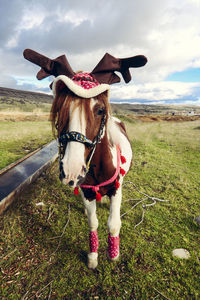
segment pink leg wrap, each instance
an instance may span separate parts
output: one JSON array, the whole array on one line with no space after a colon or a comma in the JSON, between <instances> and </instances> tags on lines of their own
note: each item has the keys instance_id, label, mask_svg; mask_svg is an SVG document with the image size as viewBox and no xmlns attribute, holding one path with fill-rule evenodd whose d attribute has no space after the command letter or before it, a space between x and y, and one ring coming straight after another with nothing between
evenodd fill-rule
<instances>
[{"instance_id":1,"label":"pink leg wrap","mask_svg":"<svg viewBox=\"0 0 200 300\"><path fill-rule=\"evenodd\" d=\"M119 253L119 236L115 237L112 237L109 233L108 238L108 252L110 259L116 259L114 258L118 257Z\"/></svg>"},{"instance_id":2,"label":"pink leg wrap","mask_svg":"<svg viewBox=\"0 0 200 300\"><path fill-rule=\"evenodd\" d=\"M97 231L93 231L93 232L91 231L89 236L90 248L90 252L96 252L97 254L98 250L98 244L99 246L98 239L98 235Z\"/></svg>"}]
</instances>

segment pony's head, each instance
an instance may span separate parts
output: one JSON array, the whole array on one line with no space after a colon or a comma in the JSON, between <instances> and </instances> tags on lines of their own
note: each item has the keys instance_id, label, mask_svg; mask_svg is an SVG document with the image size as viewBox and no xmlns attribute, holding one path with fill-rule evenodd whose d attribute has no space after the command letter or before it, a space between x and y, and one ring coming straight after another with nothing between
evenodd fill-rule
<instances>
[{"instance_id":1,"label":"pony's head","mask_svg":"<svg viewBox=\"0 0 200 300\"><path fill-rule=\"evenodd\" d=\"M81 98L73 93L66 87L57 93L52 105L51 114L51 119L53 127L57 129L60 152L60 178L64 184L68 184L73 187L79 185L83 182L87 172L89 161L98 142L102 139L104 134L105 134L106 122L110 113L110 105L108 101L108 92L105 91L97 96L89 98Z\"/></svg>"}]
</instances>

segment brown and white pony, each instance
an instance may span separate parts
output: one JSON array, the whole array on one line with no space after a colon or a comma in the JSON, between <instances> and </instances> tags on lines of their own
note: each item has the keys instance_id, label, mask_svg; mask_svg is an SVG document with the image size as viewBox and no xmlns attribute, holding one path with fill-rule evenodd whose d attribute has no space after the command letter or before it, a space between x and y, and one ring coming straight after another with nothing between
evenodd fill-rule
<instances>
[{"instance_id":1,"label":"brown and white pony","mask_svg":"<svg viewBox=\"0 0 200 300\"><path fill-rule=\"evenodd\" d=\"M80 98L71 92L66 88L57 94L53 102L51 112L51 118L58 131L58 136L62 145L60 167L60 177L63 183L75 188L81 185L81 194L87 213L88 221L90 232L89 238L90 242L90 252L88 255L88 268L96 268L98 261L98 237L97 235L98 221L96 214L96 208L97 194L102 196L106 195L110 197L110 214L108 220L108 252L110 259L115 260L119 257L119 234L121 225L120 214L120 210L122 195L122 187L123 177L128 171L131 165L132 157L132 151L130 143L127 137L124 125L120 120L112 116L111 109L108 99L107 91L93 98L87 99ZM90 147L86 144L71 140L62 144L62 137L66 133L77 132L93 142L99 133L101 127L100 140L94 147ZM118 163L123 164L123 168L119 168L116 175L116 168ZM101 184L110 180L112 177L113 181L101 186ZM123 159L119 161L119 156L118 151ZM90 159L90 167L87 166Z\"/></svg>"},{"instance_id":2,"label":"brown and white pony","mask_svg":"<svg viewBox=\"0 0 200 300\"><path fill-rule=\"evenodd\" d=\"M106 195L110 197L110 214L108 220L108 253L111 260L116 260L119 256L119 234L121 225L120 214L120 210L122 195L122 187L123 177L128 171L131 165L132 157L132 150L123 123L118 119L112 116L108 96L109 85L120 82L120 77L114 72L120 72L125 82L128 83L131 79L131 74L129 68L136 68L144 66L147 62L147 58L142 55L138 55L127 58L116 58L107 52L91 73L80 73L76 74L71 67L65 55L62 55L54 59L51 59L30 49L25 49L23 54L26 59L42 68L37 74L37 78L40 80L51 75L56 77L52 85L55 98L52 105L51 114L51 119L54 126L58 131L58 136L60 152L60 178L64 184L68 184L75 189L75 194L78 194L78 187L80 186L83 200L87 213L90 232L89 238L90 244L90 252L88 255L88 268L95 268L98 263L98 236L97 234L98 222L96 214L96 201L100 201L102 196Z\"/></svg>"}]
</instances>

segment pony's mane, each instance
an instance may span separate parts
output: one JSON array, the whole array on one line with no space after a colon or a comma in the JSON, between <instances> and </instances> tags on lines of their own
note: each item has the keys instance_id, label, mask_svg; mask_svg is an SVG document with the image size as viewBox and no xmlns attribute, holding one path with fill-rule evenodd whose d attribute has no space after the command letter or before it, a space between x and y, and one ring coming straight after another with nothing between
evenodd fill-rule
<instances>
[{"instance_id":1,"label":"pony's mane","mask_svg":"<svg viewBox=\"0 0 200 300\"><path fill-rule=\"evenodd\" d=\"M90 99L81 98L77 96L66 88L63 88L58 95L54 98L51 109L50 118L51 123L52 121L52 126L54 134L55 134L55 127L58 131L58 135L60 135L63 129L68 126L69 120L70 106L72 102L73 101L77 102L73 109L77 108L75 107L80 107L80 114L83 110L84 112L86 121L87 121L89 125L90 125L93 118L93 115L90 108ZM111 114L111 108L110 104L108 100L108 96L107 91L102 93L94 98L98 100L104 104L106 116L108 117L109 114ZM75 101L75 100L79 100L80 101Z\"/></svg>"}]
</instances>

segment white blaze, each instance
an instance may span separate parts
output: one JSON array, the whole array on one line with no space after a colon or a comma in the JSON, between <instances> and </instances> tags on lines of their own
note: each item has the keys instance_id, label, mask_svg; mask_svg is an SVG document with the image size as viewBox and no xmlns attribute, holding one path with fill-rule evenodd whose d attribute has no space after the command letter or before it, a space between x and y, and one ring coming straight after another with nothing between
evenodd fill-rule
<instances>
[{"instance_id":1,"label":"white blaze","mask_svg":"<svg viewBox=\"0 0 200 300\"><path fill-rule=\"evenodd\" d=\"M74 181L74 185L76 185L78 175L79 176L84 176L83 171L83 167L85 167L84 152L85 154L85 145L81 143L71 141L73 142L68 142L63 160L62 159L64 172L66 177L63 181L64 183L68 183L68 182L73 180ZM70 111L70 119L69 126L68 130L69 132L74 131L81 133L84 135L86 134L86 124L84 116L84 111L80 112L80 108L79 106L74 109L73 109L76 101L75 101L71 104Z\"/></svg>"}]
</instances>

